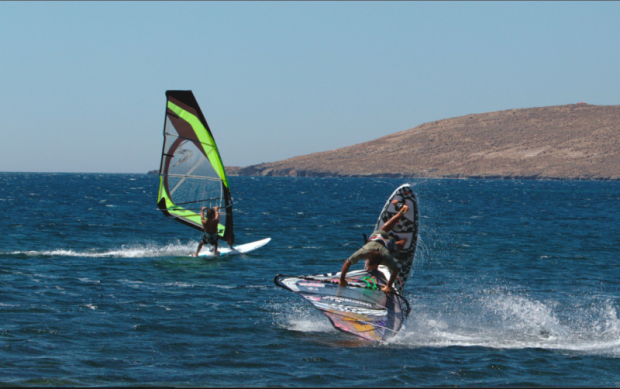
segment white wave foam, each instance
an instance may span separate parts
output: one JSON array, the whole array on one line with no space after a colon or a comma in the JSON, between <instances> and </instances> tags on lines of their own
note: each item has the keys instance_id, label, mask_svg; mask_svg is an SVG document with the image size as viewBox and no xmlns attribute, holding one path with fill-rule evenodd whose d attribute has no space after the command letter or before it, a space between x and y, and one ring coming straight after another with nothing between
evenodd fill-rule
<instances>
[{"instance_id":1,"label":"white wave foam","mask_svg":"<svg viewBox=\"0 0 620 389\"><path fill-rule=\"evenodd\" d=\"M169 286L186 287L193 287L194 285L195 284L184 282L170 282L168 283L164 283L165 286Z\"/></svg>"},{"instance_id":2,"label":"white wave foam","mask_svg":"<svg viewBox=\"0 0 620 389\"><path fill-rule=\"evenodd\" d=\"M149 244L142 245L138 244L134 245L124 245L120 248L105 251L96 249L83 251L68 249L60 249L41 251L18 251L4 254L36 256L84 257L101 258L105 257L128 258L153 257L162 257L177 256L186 257L196 252L198 242L194 241L184 244L178 242L165 245Z\"/></svg>"},{"instance_id":3,"label":"white wave foam","mask_svg":"<svg viewBox=\"0 0 620 389\"><path fill-rule=\"evenodd\" d=\"M287 321L287 327L289 330L301 332L330 332L335 330L331 324L326 319L320 318L312 318L290 317Z\"/></svg>"},{"instance_id":4,"label":"white wave foam","mask_svg":"<svg viewBox=\"0 0 620 389\"><path fill-rule=\"evenodd\" d=\"M93 280L86 278L78 278L79 281L87 283L100 284L100 281L98 280Z\"/></svg>"},{"instance_id":5,"label":"white wave foam","mask_svg":"<svg viewBox=\"0 0 620 389\"><path fill-rule=\"evenodd\" d=\"M327 317L317 311L312 306L299 305L299 302L284 305L274 304L268 309L274 313L274 321L277 326L284 329L301 332L327 332L336 331L327 318Z\"/></svg>"},{"instance_id":6,"label":"white wave foam","mask_svg":"<svg viewBox=\"0 0 620 389\"><path fill-rule=\"evenodd\" d=\"M473 346L503 349L539 348L553 350L605 355L620 358L620 320L611 301L592 303L585 307L563 306L556 302L542 302L519 296L504 294L474 299L469 303L464 303L462 299L456 306L445 304L443 310L436 309L443 304L434 304L413 306L406 328L389 343L410 347L428 347Z\"/></svg>"},{"instance_id":7,"label":"white wave foam","mask_svg":"<svg viewBox=\"0 0 620 389\"><path fill-rule=\"evenodd\" d=\"M190 283L184 282L166 282L162 283L141 281L139 280L121 279L120 282L125 285L132 288L136 289L145 288L153 288L172 287L183 288L199 286L199 284Z\"/></svg>"}]
</instances>

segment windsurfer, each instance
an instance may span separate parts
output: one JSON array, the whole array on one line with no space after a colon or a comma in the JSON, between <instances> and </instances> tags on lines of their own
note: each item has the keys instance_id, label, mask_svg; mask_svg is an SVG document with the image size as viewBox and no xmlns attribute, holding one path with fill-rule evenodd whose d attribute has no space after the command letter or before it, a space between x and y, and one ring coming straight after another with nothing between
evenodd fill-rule
<instances>
[{"instance_id":1,"label":"windsurfer","mask_svg":"<svg viewBox=\"0 0 620 389\"><path fill-rule=\"evenodd\" d=\"M402 249L406 243L406 239L396 241L393 233L389 234L409 209L408 205L403 205L399 212L384 224L381 230L375 231L370 237L367 243L346 260L342 268L339 285L343 287L347 287L346 275L352 265L356 264L361 258L366 258L366 270L376 270L380 264L388 267L391 275L388 282L382 289L385 293L389 293L393 291L393 284L397 277L399 270L392 255ZM393 204L397 206L399 200L394 200Z\"/></svg>"},{"instance_id":2,"label":"windsurfer","mask_svg":"<svg viewBox=\"0 0 620 389\"><path fill-rule=\"evenodd\" d=\"M204 243L211 244L213 247L213 251L214 255L219 255L218 246L219 234L218 236L219 214L219 207L215 207L207 210L208 207L202 207L200 217L201 215L201 222L204 230L201 241L199 245L196 254L193 256L198 256L199 253ZM204 213L206 209L207 211L207 215L206 219Z\"/></svg>"}]
</instances>

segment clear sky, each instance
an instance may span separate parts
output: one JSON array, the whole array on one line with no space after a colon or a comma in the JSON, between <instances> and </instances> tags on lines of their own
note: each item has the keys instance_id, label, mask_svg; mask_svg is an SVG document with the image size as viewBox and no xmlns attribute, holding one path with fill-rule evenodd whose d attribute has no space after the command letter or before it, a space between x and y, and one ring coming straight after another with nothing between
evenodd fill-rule
<instances>
[{"instance_id":1,"label":"clear sky","mask_svg":"<svg viewBox=\"0 0 620 389\"><path fill-rule=\"evenodd\" d=\"M29 172L144 172L160 167L166 89L192 89L213 132L226 166L246 166L355 144L414 127L426 122L473 113L584 102L601 105L620 105L620 2L266 2L55 2L0 2L0 143L0 171Z\"/></svg>"}]
</instances>

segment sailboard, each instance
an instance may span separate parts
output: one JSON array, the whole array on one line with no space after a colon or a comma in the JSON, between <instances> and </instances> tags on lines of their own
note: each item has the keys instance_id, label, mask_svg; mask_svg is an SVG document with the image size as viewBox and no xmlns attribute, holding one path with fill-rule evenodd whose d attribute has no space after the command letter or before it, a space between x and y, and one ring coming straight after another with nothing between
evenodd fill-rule
<instances>
[{"instance_id":1,"label":"sailboard","mask_svg":"<svg viewBox=\"0 0 620 389\"><path fill-rule=\"evenodd\" d=\"M233 219L233 210L229 184L219 151L205 118L192 92L188 91L166 91L167 98L164 131L164 141L159 172L160 184L157 205L165 216L197 230L203 231L200 215L202 207L212 208L216 206L221 208L218 232L222 240L234 244Z\"/></svg>"},{"instance_id":2,"label":"sailboard","mask_svg":"<svg viewBox=\"0 0 620 389\"><path fill-rule=\"evenodd\" d=\"M340 272L311 276L293 276L277 275L274 280L276 285L297 293L312 304L317 309L327 316L335 328L341 331L352 334L371 341L386 341L398 333L402 327L410 311L409 303L400 294L394 293L386 294L381 289L387 282L386 273L380 269L371 271L363 270L349 271L347 275L348 286L344 288L339 286Z\"/></svg>"},{"instance_id":3,"label":"sailboard","mask_svg":"<svg viewBox=\"0 0 620 389\"><path fill-rule=\"evenodd\" d=\"M419 221L419 208L416 196L409 184L404 184L397 188L387 200L382 210L375 226L375 230L380 230L384 224L394 216L405 204L410 208L392 230L393 233L398 236L397 240L406 239L404 247L394 256L399 271L399 275L394 284L394 288L399 292L402 292L412 272L412 267L414 262L418 239ZM392 203L396 200L396 204ZM381 265L380 268L385 268Z\"/></svg>"},{"instance_id":4,"label":"sailboard","mask_svg":"<svg viewBox=\"0 0 620 389\"><path fill-rule=\"evenodd\" d=\"M381 265L374 271L362 270L348 271L346 279L350 284L345 288L339 286L340 272L309 276L295 276L277 275L273 281L276 285L298 294L327 316L336 329L373 341L386 341L398 333L403 326L410 312L409 303L401 294L411 272L418 240L419 214L417 199L409 184L405 184L396 189L388 199L375 226L377 231L406 204L410 208L392 230L401 239L407 239L402 250L395 255L396 262L399 269L399 275L394 284L395 293L385 294L381 289L390 277L390 269Z\"/></svg>"},{"instance_id":5,"label":"sailboard","mask_svg":"<svg viewBox=\"0 0 620 389\"><path fill-rule=\"evenodd\" d=\"M220 253L218 257L225 256L230 256L234 255L245 254L255 250L267 244L272 238L268 238L257 241L240 245L234 246L234 249L223 247L218 248L219 253ZM212 250L202 250L198 256L205 257L216 257Z\"/></svg>"}]
</instances>

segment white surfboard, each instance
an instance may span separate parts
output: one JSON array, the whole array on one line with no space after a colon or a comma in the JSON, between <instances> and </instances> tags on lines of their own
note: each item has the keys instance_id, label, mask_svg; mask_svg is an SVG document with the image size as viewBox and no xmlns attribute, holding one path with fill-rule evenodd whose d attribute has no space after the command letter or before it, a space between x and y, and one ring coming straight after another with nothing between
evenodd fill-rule
<instances>
[{"instance_id":1,"label":"white surfboard","mask_svg":"<svg viewBox=\"0 0 620 389\"><path fill-rule=\"evenodd\" d=\"M217 256L212 252L213 248L210 246L203 246L199 255L201 257L219 257L223 256L232 255L243 254L248 253L266 245L272 238L265 238L265 239L257 241L236 246L232 250L228 247L221 247L228 245L224 242L220 242L218 250L221 253Z\"/></svg>"}]
</instances>

